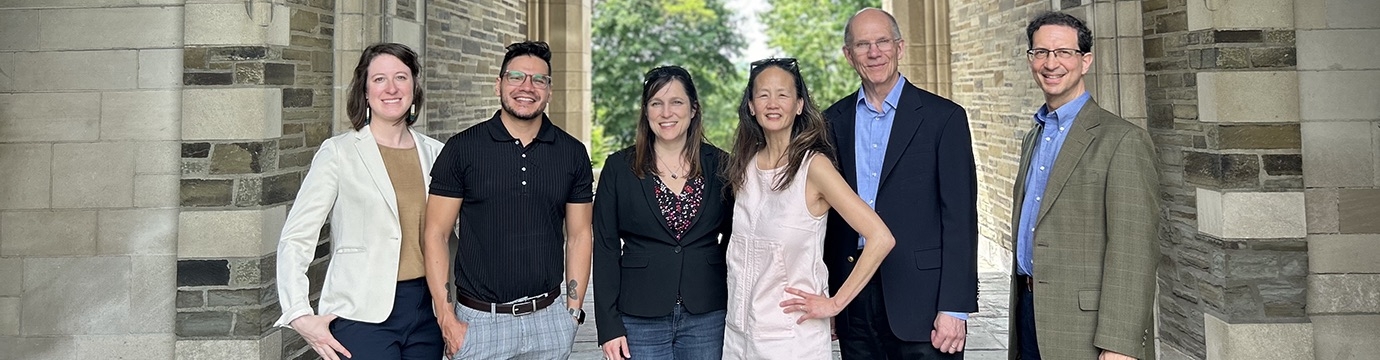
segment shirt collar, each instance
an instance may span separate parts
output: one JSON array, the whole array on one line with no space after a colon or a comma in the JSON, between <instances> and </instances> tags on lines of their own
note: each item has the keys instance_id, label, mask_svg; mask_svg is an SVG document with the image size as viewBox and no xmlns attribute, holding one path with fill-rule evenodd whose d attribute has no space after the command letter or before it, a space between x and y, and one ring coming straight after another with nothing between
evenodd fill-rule
<instances>
[{"instance_id":1,"label":"shirt collar","mask_svg":"<svg viewBox=\"0 0 1380 360\"><path fill-rule=\"evenodd\" d=\"M512 136L504 126L500 117L502 110L498 110L490 120L484 122L484 126L487 126L488 131L494 141L505 142L517 140L514 136ZM546 114L543 112L540 128L534 140L537 141L551 143L555 141L555 136L554 125Z\"/></svg>"},{"instance_id":2,"label":"shirt collar","mask_svg":"<svg viewBox=\"0 0 1380 360\"><path fill-rule=\"evenodd\" d=\"M906 79L904 75L898 74L898 79L896 83L889 91L884 99L885 104L889 105L889 108L896 108L905 83L906 83ZM858 96L857 105L863 105L867 104L866 93L861 87L858 92Z\"/></svg>"},{"instance_id":3,"label":"shirt collar","mask_svg":"<svg viewBox=\"0 0 1380 360\"><path fill-rule=\"evenodd\" d=\"M1090 94L1085 91L1081 95L1057 109L1053 111L1049 111L1048 104L1042 105L1035 115L1035 121L1047 125L1052 122L1058 126L1063 127L1067 127L1073 122L1075 118L1090 98Z\"/></svg>"}]
</instances>

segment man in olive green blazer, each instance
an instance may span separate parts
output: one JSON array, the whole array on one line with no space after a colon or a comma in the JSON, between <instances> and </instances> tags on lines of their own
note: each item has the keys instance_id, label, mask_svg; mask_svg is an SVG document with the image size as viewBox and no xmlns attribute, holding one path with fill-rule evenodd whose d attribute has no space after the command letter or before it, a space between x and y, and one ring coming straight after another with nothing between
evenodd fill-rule
<instances>
[{"instance_id":1,"label":"man in olive green blazer","mask_svg":"<svg viewBox=\"0 0 1380 360\"><path fill-rule=\"evenodd\" d=\"M1155 359L1152 312L1159 256L1158 237L1160 213L1157 203L1158 176L1153 145L1148 132L1098 107L1084 88L1083 76L1092 65L1091 32L1075 17L1060 13L1045 13L1036 18L1027 29L1032 75L1045 94L1046 104L1035 114L1036 127L1024 137L1021 165L1013 195L1013 237L1017 239L1014 251L1010 340L1010 359Z\"/></svg>"}]
</instances>

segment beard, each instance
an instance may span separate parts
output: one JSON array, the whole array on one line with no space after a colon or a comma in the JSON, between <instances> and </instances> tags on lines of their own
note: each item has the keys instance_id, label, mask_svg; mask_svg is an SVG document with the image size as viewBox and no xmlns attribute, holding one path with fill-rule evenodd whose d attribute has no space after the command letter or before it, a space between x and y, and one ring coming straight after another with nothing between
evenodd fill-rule
<instances>
[{"instance_id":1,"label":"beard","mask_svg":"<svg viewBox=\"0 0 1380 360\"><path fill-rule=\"evenodd\" d=\"M502 110L506 113L520 120L533 120L539 118L544 111L545 106L541 106L529 113L521 113L511 106L507 97L501 97L500 100Z\"/></svg>"}]
</instances>

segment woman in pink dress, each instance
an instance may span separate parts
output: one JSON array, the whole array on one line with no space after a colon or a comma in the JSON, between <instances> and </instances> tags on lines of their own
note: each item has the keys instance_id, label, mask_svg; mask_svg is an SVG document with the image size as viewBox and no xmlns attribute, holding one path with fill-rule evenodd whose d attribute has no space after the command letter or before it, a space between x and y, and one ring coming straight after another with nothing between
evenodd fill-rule
<instances>
[{"instance_id":1,"label":"woman in pink dress","mask_svg":"<svg viewBox=\"0 0 1380 360\"><path fill-rule=\"evenodd\" d=\"M840 312L867 283L895 242L885 224L854 192L835 167L823 117L810 98L794 59L768 59L752 63L748 85L739 108L739 126L732 154L726 170L735 201L732 232L727 254L728 298L724 359L831 359L830 318ZM832 208L869 241L845 283L829 297L828 274L822 258L827 212Z\"/></svg>"}]
</instances>

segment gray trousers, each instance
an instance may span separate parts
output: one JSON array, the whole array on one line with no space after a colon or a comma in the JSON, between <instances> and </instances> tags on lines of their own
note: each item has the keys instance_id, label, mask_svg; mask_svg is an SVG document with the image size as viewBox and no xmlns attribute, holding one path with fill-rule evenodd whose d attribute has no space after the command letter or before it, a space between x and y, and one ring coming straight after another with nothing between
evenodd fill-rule
<instances>
[{"instance_id":1,"label":"gray trousers","mask_svg":"<svg viewBox=\"0 0 1380 360\"><path fill-rule=\"evenodd\" d=\"M470 359L524 359L539 360L568 359L571 353L578 325L573 317L566 311L565 302L559 298L554 304L536 312L521 316L480 311L466 307L457 303L455 307L458 319L468 325L462 346L453 359L459 360Z\"/></svg>"}]
</instances>

